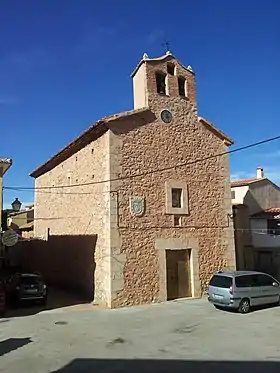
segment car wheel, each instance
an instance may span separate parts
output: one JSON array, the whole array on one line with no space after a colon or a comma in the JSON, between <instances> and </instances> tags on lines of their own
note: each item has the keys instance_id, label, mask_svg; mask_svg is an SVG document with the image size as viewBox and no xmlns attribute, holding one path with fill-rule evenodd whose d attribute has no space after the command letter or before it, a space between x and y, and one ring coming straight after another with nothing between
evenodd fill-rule
<instances>
[{"instance_id":1,"label":"car wheel","mask_svg":"<svg viewBox=\"0 0 280 373\"><path fill-rule=\"evenodd\" d=\"M247 298L243 298L245 299L242 299L239 305L238 311L243 314L249 313L250 311L250 300Z\"/></svg>"}]
</instances>

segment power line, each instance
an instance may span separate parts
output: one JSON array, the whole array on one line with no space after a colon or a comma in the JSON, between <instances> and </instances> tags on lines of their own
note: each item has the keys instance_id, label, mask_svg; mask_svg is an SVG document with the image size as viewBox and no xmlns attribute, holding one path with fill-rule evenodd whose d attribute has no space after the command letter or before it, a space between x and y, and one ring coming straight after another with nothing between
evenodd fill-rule
<instances>
[{"instance_id":1,"label":"power line","mask_svg":"<svg viewBox=\"0 0 280 373\"><path fill-rule=\"evenodd\" d=\"M95 191L87 192L66 192L62 191L58 192L41 190L37 190L36 188L27 190L23 188L19 187L6 187L2 188L10 191L25 192L30 192L35 191L39 193L45 194L60 195L91 195L96 193ZM112 192L110 191L106 191L104 192L98 192L99 196L101 194L106 194ZM82 184L81 186L83 186Z\"/></svg>"},{"instance_id":2,"label":"power line","mask_svg":"<svg viewBox=\"0 0 280 373\"><path fill-rule=\"evenodd\" d=\"M84 216L68 216L64 215L66 216L54 217L35 217L27 223L30 223L36 220L59 220L64 219L62 220L69 219L84 219ZM8 219L12 219L12 223L16 224L18 221L23 220L21 221L26 221L26 219L24 218L20 218L16 217L13 221L13 216L8 216Z\"/></svg>"},{"instance_id":3,"label":"power line","mask_svg":"<svg viewBox=\"0 0 280 373\"><path fill-rule=\"evenodd\" d=\"M186 166L191 165L211 159L221 157L221 156L231 154L245 150L278 140L280 139L280 135L275 137L266 139L258 142L253 143L231 150L202 158L194 160L195 161L186 162L175 165L144 172L132 175L124 176L119 177L106 180L94 181L85 183L81 183L68 185L55 186L35 187L13 186L4 186L3 189L10 190L18 190L16 191L25 190L25 191L32 190L56 189L67 188L94 185L110 182L141 177L155 173L167 171L172 169Z\"/></svg>"}]
</instances>

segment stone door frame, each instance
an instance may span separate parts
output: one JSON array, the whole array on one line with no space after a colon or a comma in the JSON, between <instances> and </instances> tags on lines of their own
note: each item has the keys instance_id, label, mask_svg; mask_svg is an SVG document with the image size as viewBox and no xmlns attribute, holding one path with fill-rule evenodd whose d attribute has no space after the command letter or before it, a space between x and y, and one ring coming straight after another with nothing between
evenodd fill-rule
<instances>
[{"instance_id":1,"label":"stone door frame","mask_svg":"<svg viewBox=\"0 0 280 373\"><path fill-rule=\"evenodd\" d=\"M159 295L158 300L162 302L163 301L167 301L167 284L166 261L166 250L190 250L191 253L190 258L190 268L191 288L192 298L201 297L201 285L199 275L198 248L198 239L191 237L190 238L180 239L156 239L155 246L158 253L159 267Z\"/></svg>"}]
</instances>

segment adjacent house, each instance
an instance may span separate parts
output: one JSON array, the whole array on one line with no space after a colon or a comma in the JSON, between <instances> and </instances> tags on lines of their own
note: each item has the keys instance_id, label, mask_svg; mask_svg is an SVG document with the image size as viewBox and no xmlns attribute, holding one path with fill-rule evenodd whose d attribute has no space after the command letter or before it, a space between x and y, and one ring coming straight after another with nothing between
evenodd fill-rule
<instances>
[{"instance_id":1,"label":"adjacent house","mask_svg":"<svg viewBox=\"0 0 280 373\"><path fill-rule=\"evenodd\" d=\"M21 237L26 238L30 238L33 236L34 216L34 204L30 204L30 205L25 206L25 208L19 211L13 212L8 213L7 218L7 222L9 227L18 233Z\"/></svg>"},{"instance_id":2,"label":"adjacent house","mask_svg":"<svg viewBox=\"0 0 280 373\"><path fill-rule=\"evenodd\" d=\"M274 183L265 177L263 169L258 166L256 177L251 179L245 180L235 181L231 183L232 199L234 215L236 256L238 269L255 269L270 273L280 279L280 188Z\"/></svg>"},{"instance_id":3,"label":"adjacent house","mask_svg":"<svg viewBox=\"0 0 280 373\"><path fill-rule=\"evenodd\" d=\"M34 204L27 205L23 208L21 208L22 204L17 198L11 203L11 208L6 208L3 212L3 221L5 226L5 230L10 229L14 231L19 235L17 244L10 246L5 246L3 252L4 252L3 259L4 264L6 268L20 268L21 264L22 254L22 243L25 239L29 239L33 237L33 231L34 209Z\"/></svg>"},{"instance_id":4,"label":"adjacent house","mask_svg":"<svg viewBox=\"0 0 280 373\"><path fill-rule=\"evenodd\" d=\"M77 138L30 174L36 180L34 233L35 237L98 235L93 259L96 265L93 284L96 302L112 307L116 307L162 301L183 297L200 297L214 271L225 267L235 268L235 256L228 155L224 153L233 142L230 138L205 119L199 116L197 109L195 74L190 66L186 67L171 52L157 58L150 58L145 54L133 72L134 110L108 116L96 122ZM60 274L67 269L67 256Z\"/></svg>"}]
</instances>

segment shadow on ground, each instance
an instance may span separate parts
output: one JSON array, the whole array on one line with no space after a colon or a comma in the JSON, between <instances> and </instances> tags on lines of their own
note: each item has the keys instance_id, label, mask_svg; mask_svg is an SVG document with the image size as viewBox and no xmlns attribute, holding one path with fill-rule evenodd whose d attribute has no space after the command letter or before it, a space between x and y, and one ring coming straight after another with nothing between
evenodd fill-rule
<instances>
[{"instance_id":1,"label":"shadow on ground","mask_svg":"<svg viewBox=\"0 0 280 373\"><path fill-rule=\"evenodd\" d=\"M212 361L178 360L143 360L107 359L76 359L62 368L52 372L53 373L97 373L101 372L112 373L163 373L184 373L188 372L193 373L215 373L219 372L228 373L238 373L242 372L251 373L274 373L279 372L280 366L280 362L244 361Z\"/></svg>"},{"instance_id":2,"label":"shadow on ground","mask_svg":"<svg viewBox=\"0 0 280 373\"><path fill-rule=\"evenodd\" d=\"M271 309L276 308L276 309L280 307L280 304L276 303L278 304L271 304L256 306L251 308L249 314L256 312L259 312L264 311L268 309ZM222 312L233 313L237 314L239 313L238 310L234 309L219 307L221 306L216 306L216 309Z\"/></svg>"},{"instance_id":3,"label":"shadow on ground","mask_svg":"<svg viewBox=\"0 0 280 373\"><path fill-rule=\"evenodd\" d=\"M85 305L89 304L89 301L75 293L70 292L55 288L49 288L49 292L47 304L45 306L35 302L29 302L21 303L19 307L10 309L9 308L4 316L4 318L16 317L20 317L34 315L43 311L52 310L81 305Z\"/></svg>"},{"instance_id":4,"label":"shadow on ground","mask_svg":"<svg viewBox=\"0 0 280 373\"><path fill-rule=\"evenodd\" d=\"M10 338L3 341L0 341L0 357L8 353L24 346L32 342L31 338Z\"/></svg>"}]
</instances>

